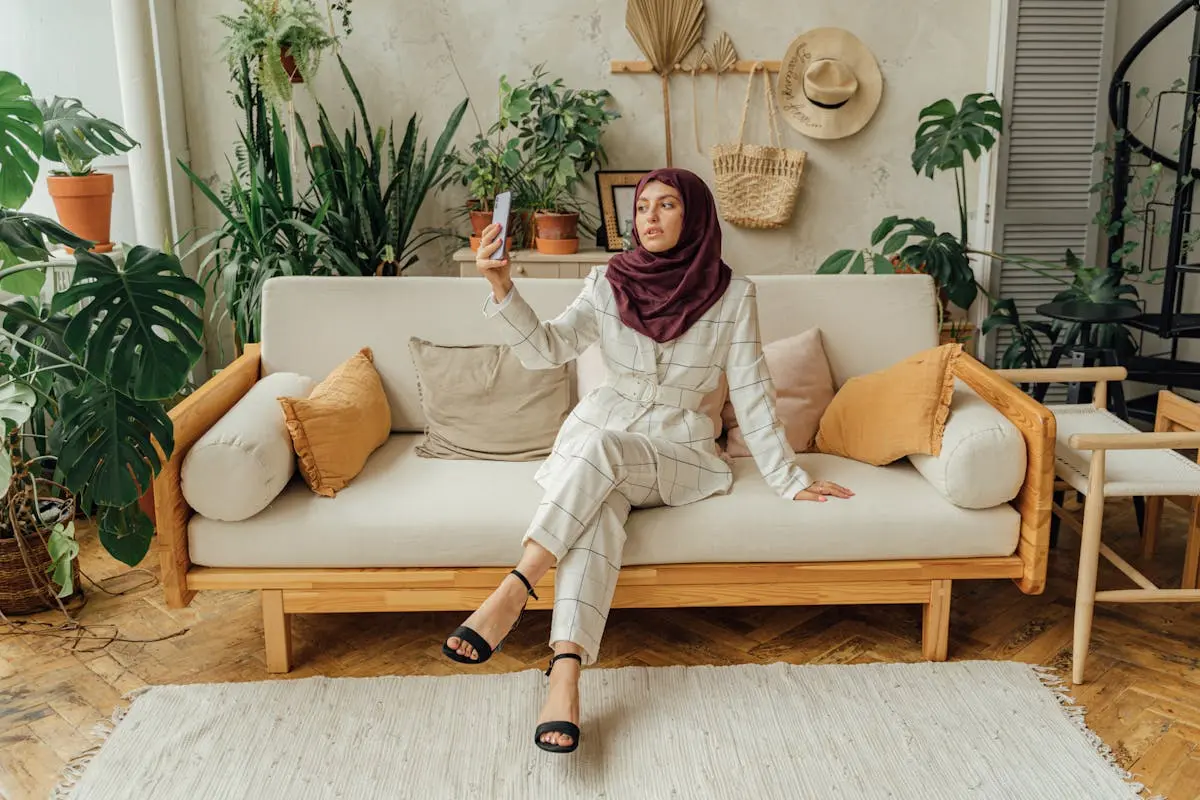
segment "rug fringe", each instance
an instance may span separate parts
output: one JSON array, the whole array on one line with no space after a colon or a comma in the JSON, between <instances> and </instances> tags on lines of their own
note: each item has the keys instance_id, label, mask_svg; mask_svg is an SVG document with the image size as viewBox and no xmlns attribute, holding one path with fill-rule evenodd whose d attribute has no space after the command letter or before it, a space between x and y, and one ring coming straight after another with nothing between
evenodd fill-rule
<instances>
[{"instance_id":1,"label":"rug fringe","mask_svg":"<svg viewBox=\"0 0 1200 800\"><path fill-rule=\"evenodd\" d=\"M1134 778L1133 773L1121 767L1113 751L1086 723L1086 707L1077 703L1066 680L1052 667L1034 664L1030 666L1043 685L1052 692L1066 715L1084 735L1095 750L1124 782L1139 794L1146 791L1147 786ZM1146 800L1166 800L1164 795L1154 795Z\"/></svg>"},{"instance_id":2,"label":"rug fringe","mask_svg":"<svg viewBox=\"0 0 1200 800\"><path fill-rule=\"evenodd\" d=\"M70 759L63 768L59 782L49 792L49 800L69 800L74 793L79 783L91 762L100 751L117 727L128 714L130 706L124 705L114 708L109 721L101 721L94 726L89 733L100 741ZM144 686L126 693L122 698L132 700L154 687Z\"/></svg>"}]
</instances>

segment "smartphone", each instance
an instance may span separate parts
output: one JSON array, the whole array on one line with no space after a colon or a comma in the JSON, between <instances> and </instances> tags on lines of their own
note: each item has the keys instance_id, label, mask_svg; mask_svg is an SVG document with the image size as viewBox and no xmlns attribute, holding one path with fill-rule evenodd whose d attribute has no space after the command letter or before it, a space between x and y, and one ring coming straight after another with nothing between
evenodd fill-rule
<instances>
[{"instance_id":1,"label":"smartphone","mask_svg":"<svg viewBox=\"0 0 1200 800\"><path fill-rule=\"evenodd\" d=\"M511 207L511 191L505 191L495 196L492 223L500 225L501 229L499 236L500 248L490 257L494 260L501 260L507 257L507 242L508 232L507 228Z\"/></svg>"}]
</instances>

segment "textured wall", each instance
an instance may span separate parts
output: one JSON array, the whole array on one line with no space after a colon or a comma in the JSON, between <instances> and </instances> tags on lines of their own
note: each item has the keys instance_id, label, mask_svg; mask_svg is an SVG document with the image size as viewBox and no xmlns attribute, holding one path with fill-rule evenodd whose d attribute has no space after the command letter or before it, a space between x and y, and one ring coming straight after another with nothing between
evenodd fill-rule
<instances>
[{"instance_id":1,"label":"textured wall","mask_svg":"<svg viewBox=\"0 0 1200 800\"><path fill-rule=\"evenodd\" d=\"M953 185L915 177L908 163L918 110L942 96L957 100L985 87L989 10L988 0L908 0L902 4L872 0L805 0L783 4L767 0L709 1L705 41L727 30L743 58L780 59L797 33L826 24L849 28L874 50L886 81L881 106L870 126L852 138L824 143L807 139L784 124L784 143L808 150L809 164L795 219L785 231L749 232L726 226L726 258L736 271L749 274L813 270L835 248L864 244L874 223L887 213L928 214L947 225L955 222ZM608 60L641 58L624 25L624 1L510 0L502 5L481 0L443 0L436 2L354 0L354 32L344 49L376 125L392 117L400 125L414 110L422 116L427 134L434 136L464 92L451 63L452 53L485 127L495 114L495 84L501 72L520 79L539 61L574 87L609 88L623 117L611 126L606 141L613 169L649 169L664 162L660 81L654 76L611 75ZM225 175L225 159L238 135L225 67L216 54L224 32L214 15L237 12L237 0L179 0L179 19L192 166L203 176ZM699 79L702 145L735 136L746 76L723 77L719 113L713 111L713 77ZM676 164L712 178L707 156L697 152L693 140L691 77L676 77L672 85ZM326 63L312 88L339 124L350 119L350 100L333 61ZM443 224L446 208L462 197L443 193L426 204L425 224ZM764 142L766 134L761 95L756 93L747 139ZM448 271L448 260L434 250L420 271ZM459 144L468 143L476 127L469 113L460 131ZM313 111L312 98L300 95L295 107L307 120ZM214 218L197 195L200 224L210 224Z\"/></svg>"}]
</instances>

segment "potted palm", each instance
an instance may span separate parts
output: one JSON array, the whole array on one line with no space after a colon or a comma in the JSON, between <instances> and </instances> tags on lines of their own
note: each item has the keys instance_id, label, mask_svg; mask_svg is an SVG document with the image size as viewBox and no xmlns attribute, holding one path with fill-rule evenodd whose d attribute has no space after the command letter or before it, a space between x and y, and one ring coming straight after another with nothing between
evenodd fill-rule
<instances>
[{"instance_id":1,"label":"potted palm","mask_svg":"<svg viewBox=\"0 0 1200 800\"><path fill-rule=\"evenodd\" d=\"M311 0L244 0L242 11L238 16L219 15L218 20L230 31L220 46L232 72L236 72L244 61L255 66L257 83L267 100L279 107L293 100L292 84L310 80L317 72L323 52L338 43L328 17L322 14ZM348 27L349 17L343 14L343 24Z\"/></svg>"},{"instance_id":2,"label":"potted palm","mask_svg":"<svg viewBox=\"0 0 1200 800\"><path fill-rule=\"evenodd\" d=\"M9 72L0 75L0 288L19 297L0 302L3 326L0 330L0 461L0 610L6 613L54 606L78 591L73 560L78 552L73 526L77 497L83 507L94 510L101 544L125 564L137 565L148 552L154 527L137 503L173 449L172 426L163 404L182 390L201 352L202 319L195 309L204 301L204 289L184 274L177 257L144 247L133 247L121 266L54 221L18 210L32 190L44 141L41 114L24 84ZM76 248L73 284L42 302L49 247L56 243Z\"/></svg>"},{"instance_id":3,"label":"potted palm","mask_svg":"<svg viewBox=\"0 0 1200 800\"><path fill-rule=\"evenodd\" d=\"M92 114L76 98L62 98L55 96L50 101L35 100L42 118L43 158L63 166L47 177L47 185L61 223L80 238L94 242L93 251L110 252L114 245L110 240L112 201L114 186L113 175L92 170L92 163L97 157L114 155L132 150L137 144L120 125Z\"/></svg>"},{"instance_id":4,"label":"potted palm","mask_svg":"<svg viewBox=\"0 0 1200 800\"><path fill-rule=\"evenodd\" d=\"M513 113L527 169L523 173L529 184L528 198L535 213L536 247L539 252L555 254L575 253L579 248L578 229L582 207L573 192L588 172L606 163L607 158L601 140L604 127L621 115L606 108L612 96L605 90L582 90L566 89L562 78L548 79L543 65L538 65L528 79L513 89L502 84L502 108L529 108L518 117Z\"/></svg>"}]
</instances>

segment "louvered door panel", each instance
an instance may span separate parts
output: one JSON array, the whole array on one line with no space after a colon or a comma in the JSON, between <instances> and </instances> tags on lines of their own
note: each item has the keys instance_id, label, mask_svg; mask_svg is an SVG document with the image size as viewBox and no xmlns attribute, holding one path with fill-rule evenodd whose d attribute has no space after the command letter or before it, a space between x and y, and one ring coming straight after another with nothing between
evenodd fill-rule
<instances>
[{"instance_id":1,"label":"louvered door panel","mask_svg":"<svg viewBox=\"0 0 1200 800\"><path fill-rule=\"evenodd\" d=\"M1113 13L1104 0L1009 0L1005 39L1005 63L999 95L1005 112L1005 133L1000 140L992 208L991 250L1059 262L1069 248L1087 262L1096 259L1097 238L1092 226L1097 200L1089 191L1099 175L1100 164L1093 146L1106 135L1103 113L1111 51ZM993 264L990 274L992 288L1001 297L1012 297L1023 317L1033 318L1035 307L1050 300L1062 287L1052 279L1011 264ZM988 341L988 358L996 364L1012 337L1003 331Z\"/></svg>"}]
</instances>

